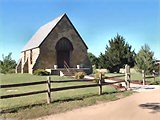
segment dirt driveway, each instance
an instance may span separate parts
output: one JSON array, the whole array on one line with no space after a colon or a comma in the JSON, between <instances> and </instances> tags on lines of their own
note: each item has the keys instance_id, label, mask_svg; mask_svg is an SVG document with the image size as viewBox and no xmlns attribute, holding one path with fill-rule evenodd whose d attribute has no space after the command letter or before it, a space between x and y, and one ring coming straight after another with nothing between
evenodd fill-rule
<instances>
[{"instance_id":1,"label":"dirt driveway","mask_svg":"<svg viewBox=\"0 0 160 120\"><path fill-rule=\"evenodd\" d=\"M47 116L46 117L38 118L38 120L81 120L160 120L160 90L158 89L159 90L144 91L139 93L135 93L135 94L125 98L119 100L101 104L96 105L87 107L85 108L78 109L71 111L59 114Z\"/></svg>"}]
</instances>

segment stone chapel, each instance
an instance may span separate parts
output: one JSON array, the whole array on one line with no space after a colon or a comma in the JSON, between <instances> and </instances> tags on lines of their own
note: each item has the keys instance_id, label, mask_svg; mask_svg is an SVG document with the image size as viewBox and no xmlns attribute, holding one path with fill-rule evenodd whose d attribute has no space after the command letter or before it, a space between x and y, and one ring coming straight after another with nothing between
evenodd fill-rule
<instances>
[{"instance_id":1,"label":"stone chapel","mask_svg":"<svg viewBox=\"0 0 160 120\"><path fill-rule=\"evenodd\" d=\"M51 70L62 70L66 68L69 69L89 70L91 68L91 64L88 57L87 52L88 47L87 46L80 35L71 22L66 14L64 14L44 25L37 31L24 47L22 51L21 52L20 59L16 68L16 72L19 73L30 73L32 74L34 70L39 69Z\"/></svg>"}]
</instances>

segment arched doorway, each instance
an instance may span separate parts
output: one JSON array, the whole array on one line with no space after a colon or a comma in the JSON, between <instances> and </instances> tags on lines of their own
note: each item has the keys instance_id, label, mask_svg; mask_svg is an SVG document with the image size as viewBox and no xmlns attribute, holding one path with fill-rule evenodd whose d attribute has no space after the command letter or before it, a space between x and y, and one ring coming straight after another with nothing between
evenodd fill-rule
<instances>
[{"instance_id":1,"label":"arched doorway","mask_svg":"<svg viewBox=\"0 0 160 120\"><path fill-rule=\"evenodd\" d=\"M72 50L73 52L73 46L71 42L66 38L62 38L57 42L56 47L57 62L58 68L64 68L64 66L66 63L69 67L70 65L70 54Z\"/></svg>"}]
</instances>

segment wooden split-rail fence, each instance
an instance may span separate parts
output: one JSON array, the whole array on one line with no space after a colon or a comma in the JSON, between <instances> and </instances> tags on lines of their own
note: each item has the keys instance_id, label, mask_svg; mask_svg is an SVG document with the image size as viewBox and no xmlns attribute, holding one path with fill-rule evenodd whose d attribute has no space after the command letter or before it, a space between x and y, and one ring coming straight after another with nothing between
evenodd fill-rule
<instances>
[{"instance_id":1,"label":"wooden split-rail fence","mask_svg":"<svg viewBox=\"0 0 160 120\"><path fill-rule=\"evenodd\" d=\"M15 94L6 95L2 95L1 94L0 99L4 99L18 97L32 95L44 93L47 93L47 103L51 103L51 93L53 92L65 90L76 89L84 88L95 87L99 87L99 95L102 95L102 86L109 85L113 85L113 84L125 82L126 87L125 85L126 90L130 88L131 75L130 74L130 68L127 64L125 67L125 74L122 76L125 76L125 80L120 80L113 82L104 82L104 79L106 79L109 77L103 77L102 74L100 74L99 79L89 79L85 80L87 79L75 80L51 80L51 77L49 76L47 76L47 80L43 81L32 82L28 83L12 84L4 85L0 85L1 90L2 89L4 88L19 87L29 86L36 85L45 84L47 85L47 89L46 90L42 90L30 92ZM67 86L65 87L51 88L51 84L54 83L64 83L67 82L92 82L92 85L91 83L86 85ZM142 71L143 80L143 84L145 84L145 78L148 78L146 77L145 77L145 73L146 72ZM95 83L93 82L94 80L98 80L98 83ZM153 76L154 78L155 80L155 75Z\"/></svg>"},{"instance_id":2,"label":"wooden split-rail fence","mask_svg":"<svg viewBox=\"0 0 160 120\"><path fill-rule=\"evenodd\" d=\"M103 75L101 73L99 78L100 79L98 79L98 83L94 83L93 80L97 80L97 79L89 79L73 80L51 80L51 77L49 76L47 76L47 80L45 81L41 81L26 83L15 84L1 85L1 89L6 88L16 87L20 87L36 85L45 84L47 85L47 89L46 90L42 90L30 92L16 94L4 95L0 96L0 99L4 99L18 97L32 95L44 93L47 93L47 103L51 103L51 93L54 92L58 91L74 89L86 88L93 87L97 87L98 85L99 89L99 95L102 95L102 86L107 85L112 85L117 83L126 82L125 80L122 80L114 82L103 82L105 78L101 76ZM84 85L68 86L65 87L51 88L51 84L54 83L64 83L66 82L92 82L92 83Z\"/></svg>"},{"instance_id":3,"label":"wooden split-rail fence","mask_svg":"<svg viewBox=\"0 0 160 120\"><path fill-rule=\"evenodd\" d=\"M153 76L146 76L145 70L142 70L142 84L145 85L146 83L146 79L149 78L153 78L155 82L156 74L155 70L153 70L152 75Z\"/></svg>"}]
</instances>

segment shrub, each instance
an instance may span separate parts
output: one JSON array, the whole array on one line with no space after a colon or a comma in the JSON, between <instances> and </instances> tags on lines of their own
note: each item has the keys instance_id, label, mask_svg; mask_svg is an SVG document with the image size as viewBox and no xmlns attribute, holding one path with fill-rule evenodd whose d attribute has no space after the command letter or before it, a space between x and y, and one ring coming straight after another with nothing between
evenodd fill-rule
<instances>
[{"instance_id":1,"label":"shrub","mask_svg":"<svg viewBox=\"0 0 160 120\"><path fill-rule=\"evenodd\" d=\"M36 70L35 70L33 74L36 75L41 75L39 76L48 75L51 74L49 72L42 69L38 69Z\"/></svg>"},{"instance_id":2,"label":"shrub","mask_svg":"<svg viewBox=\"0 0 160 120\"><path fill-rule=\"evenodd\" d=\"M100 74L102 74L102 77L105 76L105 72L102 72L96 71L94 75L95 80L96 79L99 79L100 78Z\"/></svg>"},{"instance_id":3,"label":"shrub","mask_svg":"<svg viewBox=\"0 0 160 120\"><path fill-rule=\"evenodd\" d=\"M97 79L93 81L97 83L99 82L100 74L102 74L102 79L105 75L105 72L101 72L97 71L96 72L94 75L94 78ZM104 78L103 81L101 82L104 82Z\"/></svg>"},{"instance_id":4,"label":"shrub","mask_svg":"<svg viewBox=\"0 0 160 120\"><path fill-rule=\"evenodd\" d=\"M84 73L86 72L79 72L75 73L75 78L78 79L83 79L86 74Z\"/></svg>"}]
</instances>

